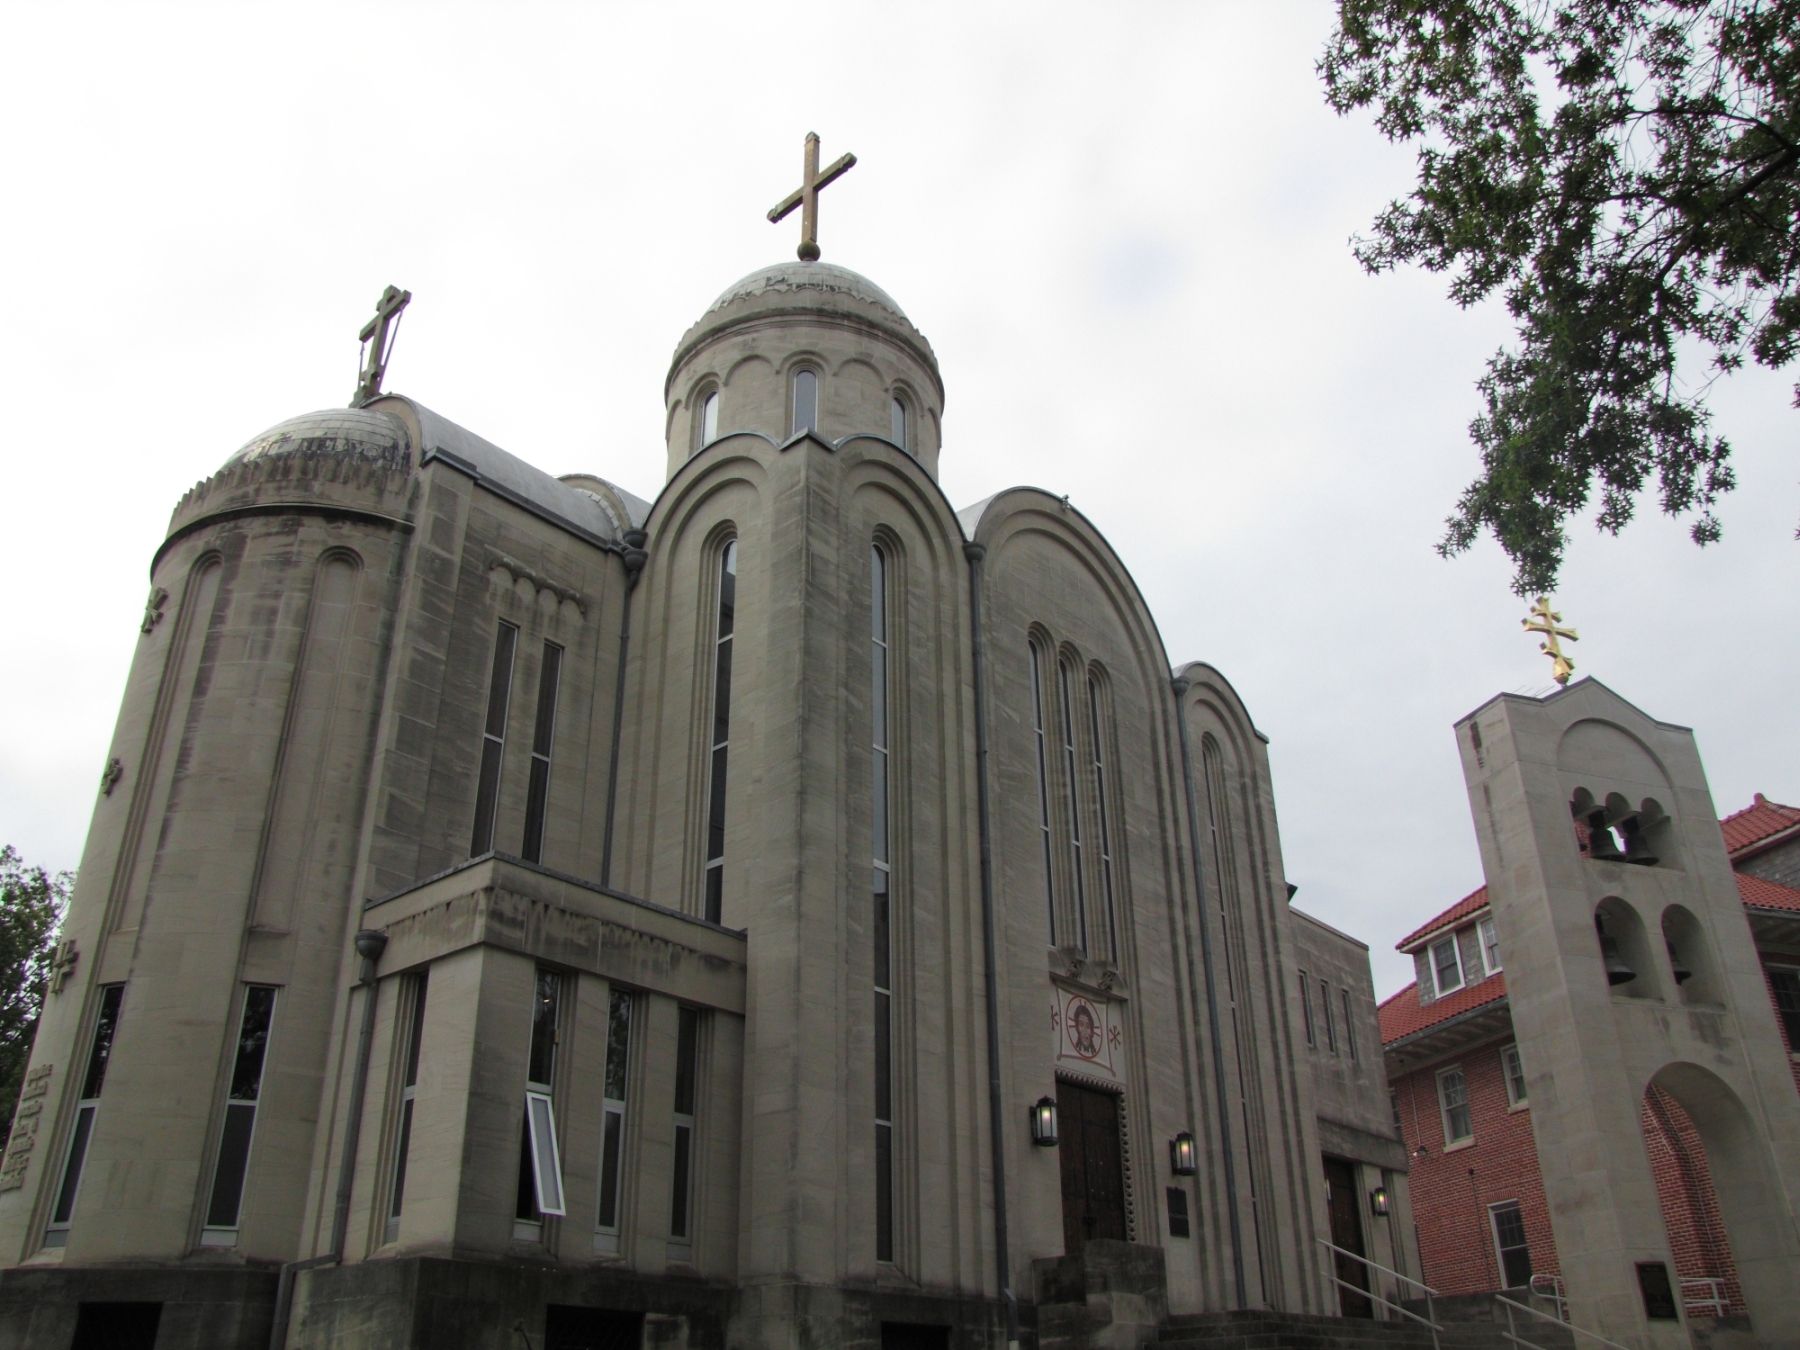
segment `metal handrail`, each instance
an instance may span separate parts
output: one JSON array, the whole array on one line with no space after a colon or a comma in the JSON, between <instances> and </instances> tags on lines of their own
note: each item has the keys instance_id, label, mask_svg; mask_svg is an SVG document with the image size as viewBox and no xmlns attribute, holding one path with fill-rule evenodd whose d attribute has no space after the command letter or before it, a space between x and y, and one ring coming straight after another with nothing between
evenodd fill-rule
<instances>
[{"instance_id":1,"label":"metal handrail","mask_svg":"<svg viewBox=\"0 0 1800 1350\"><path fill-rule=\"evenodd\" d=\"M1322 1237L1316 1237L1317 1241L1333 1252L1359 1262L1372 1270L1384 1273L1424 1291L1428 1315L1423 1317L1369 1289L1362 1288L1338 1277L1334 1270L1331 1277L1334 1283L1395 1311L1430 1328L1434 1350L1440 1350L1439 1333L1444 1329L1435 1319L1434 1298L1441 1295L1426 1284L1377 1263L1364 1256L1339 1247Z\"/></svg>"},{"instance_id":2,"label":"metal handrail","mask_svg":"<svg viewBox=\"0 0 1800 1350\"><path fill-rule=\"evenodd\" d=\"M1529 1288L1533 1297L1546 1298L1554 1303L1558 1320L1568 1322L1568 1316L1563 1281L1560 1275L1544 1273L1538 1273L1531 1276ZM1539 1286L1541 1281L1547 1283L1547 1291Z\"/></svg>"},{"instance_id":3,"label":"metal handrail","mask_svg":"<svg viewBox=\"0 0 1800 1350\"><path fill-rule=\"evenodd\" d=\"M1727 1316L1728 1304L1722 1293L1722 1280L1715 1277L1686 1277L1679 1280L1685 1313L1690 1317L1696 1315L1692 1309L1709 1307L1714 1310L1710 1315L1716 1317ZM1691 1297L1688 1292L1689 1286L1704 1286L1708 1292L1707 1297Z\"/></svg>"},{"instance_id":4,"label":"metal handrail","mask_svg":"<svg viewBox=\"0 0 1800 1350\"><path fill-rule=\"evenodd\" d=\"M1537 1343L1518 1336L1514 1310L1522 1311L1541 1320L1553 1323L1576 1335L1585 1337L1612 1350L1628 1350L1624 1346L1592 1332L1496 1293L1493 1297L1495 1301L1506 1306L1508 1328L1504 1335L1506 1339L1529 1350L1548 1350Z\"/></svg>"}]
</instances>

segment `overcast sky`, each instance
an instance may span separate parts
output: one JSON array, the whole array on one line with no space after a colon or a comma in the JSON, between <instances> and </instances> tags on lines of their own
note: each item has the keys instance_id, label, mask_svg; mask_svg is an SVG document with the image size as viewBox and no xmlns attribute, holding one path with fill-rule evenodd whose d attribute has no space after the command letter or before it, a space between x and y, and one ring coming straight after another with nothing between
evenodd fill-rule
<instances>
[{"instance_id":1,"label":"overcast sky","mask_svg":"<svg viewBox=\"0 0 1800 1350\"><path fill-rule=\"evenodd\" d=\"M1500 311L1458 312L1430 275L1364 276L1346 242L1411 181L1411 156L1325 109L1312 66L1330 31L1331 4L740 4L684 5L9 6L0 11L0 373L8 419L3 547L14 642L0 670L0 840L52 869L77 865L146 593L148 564L177 498L265 426L347 400L355 383L358 329L388 282L413 290L388 382L549 472L593 471L651 498L663 482L662 381L676 339L730 281L791 254L797 230L763 216L797 181L804 132L860 164L822 197L823 255L883 285L934 344L948 389L941 481L958 506L1021 482L1067 494L1112 540L1149 601L1172 659L1215 662L1270 739L1286 866L1304 909L1369 941L1382 996L1411 978L1391 944L1482 880L1451 724L1499 691L1543 691L1550 679L1492 544L1447 564L1431 548L1476 459L1465 433L1485 358L1507 333ZM1725 542L1701 552L1653 509L1616 541L1580 525L1557 602L1581 634L1576 664L1659 718L1695 727L1720 815L1765 794L1800 803L1793 671L1800 648L1800 472L1790 380L1752 371L1717 389L1718 424L1733 438L1741 488L1724 503Z\"/></svg>"}]
</instances>

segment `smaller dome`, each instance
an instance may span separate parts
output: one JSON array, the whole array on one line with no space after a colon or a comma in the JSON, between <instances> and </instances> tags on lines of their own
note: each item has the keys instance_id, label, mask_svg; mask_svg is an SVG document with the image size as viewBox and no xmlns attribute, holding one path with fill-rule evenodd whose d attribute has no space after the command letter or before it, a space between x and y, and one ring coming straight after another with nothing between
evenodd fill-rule
<instances>
[{"instance_id":1,"label":"smaller dome","mask_svg":"<svg viewBox=\"0 0 1800 1350\"><path fill-rule=\"evenodd\" d=\"M341 408L319 411L288 419L253 438L228 459L223 467L230 467L254 460L296 454L336 454L401 467L410 463L410 440L405 424L392 413L361 408Z\"/></svg>"},{"instance_id":2,"label":"smaller dome","mask_svg":"<svg viewBox=\"0 0 1800 1350\"><path fill-rule=\"evenodd\" d=\"M707 315L716 313L735 301L752 298L771 292L819 291L828 294L839 294L880 306L905 321L906 315L888 294L868 279L848 269L829 264L796 260L765 267L743 278L723 292L706 311Z\"/></svg>"}]
</instances>

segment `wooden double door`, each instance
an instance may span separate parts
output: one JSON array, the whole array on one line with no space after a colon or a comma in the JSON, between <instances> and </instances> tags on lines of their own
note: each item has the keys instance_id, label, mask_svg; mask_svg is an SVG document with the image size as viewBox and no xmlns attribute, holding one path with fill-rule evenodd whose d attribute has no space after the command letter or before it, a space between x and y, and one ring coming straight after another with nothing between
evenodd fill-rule
<instances>
[{"instance_id":1,"label":"wooden double door","mask_svg":"<svg viewBox=\"0 0 1800 1350\"><path fill-rule=\"evenodd\" d=\"M1065 1254L1077 1255L1088 1239L1127 1239L1119 1102L1118 1095L1062 1080L1057 1080L1057 1096L1064 1225Z\"/></svg>"}]
</instances>

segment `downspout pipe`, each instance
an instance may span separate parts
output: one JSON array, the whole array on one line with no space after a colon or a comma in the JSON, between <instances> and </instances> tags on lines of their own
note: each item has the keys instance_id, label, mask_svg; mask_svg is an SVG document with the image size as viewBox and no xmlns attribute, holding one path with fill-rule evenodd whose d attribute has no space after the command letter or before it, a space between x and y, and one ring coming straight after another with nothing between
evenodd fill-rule
<instances>
[{"instance_id":1,"label":"downspout pipe","mask_svg":"<svg viewBox=\"0 0 1800 1350\"><path fill-rule=\"evenodd\" d=\"M1185 802L1199 916L1200 943L1214 1072L1216 1105L1224 1162L1224 1178L1237 1308L1248 1307L1245 1271L1221 1027L1216 989L1192 761L1184 700L1192 682L1181 675L1171 679L1182 763Z\"/></svg>"},{"instance_id":2,"label":"downspout pipe","mask_svg":"<svg viewBox=\"0 0 1800 1350\"><path fill-rule=\"evenodd\" d=\"M989 758L985 703L985 659L982 624L981 579L985 545L971 541L964 543L964 555L970 565L971 630L976 752L980 891L984 941L984 971L989 1102L992 1143L991 1169L995 1234L995 1251L1001 1294L1005 1308L1007 1343L1015 1350L1020 1340L1017 1300L1011 1286L1005 1159L1005 1114L1000 1053L1000 1027L996 924L993 885Z\"/></svg>"},{"instance_id":3,"label":"downspout pipe","mask_svg":"<svg viewBox=\"0 0 1800 1350\"><path fill-rule=\"evenodd\" d=\"M645 545L648 537L645 531L635 528L624 535L625 549L622 556L627 575L616 672L611 746L609 752L608 791L599 882L604 887L611 884L616 799L620 758L620 744L626 692L626 669L630 638L631 600L637 583L647 560Z\"/></svg>"},{"instance_id":4,"label":"downspout pipe","mask_svg":"<svg viewBox=\"0 0 1800 1350\"><path fill-rule=\"evenodd\" d=\"M295 1277L301 1271L342 1262L346 1242L350 1203L364 1107L373 1035L377 985L376 965L388 942L385 932L361 929L354 937L355 948L362 961L359 982L364 992L362 1014L335 1200L330 1250L322 1255L282 1265L278 1279L269 1350L285 1350L291 1314Z\"/></svg>"}]
</instances>

